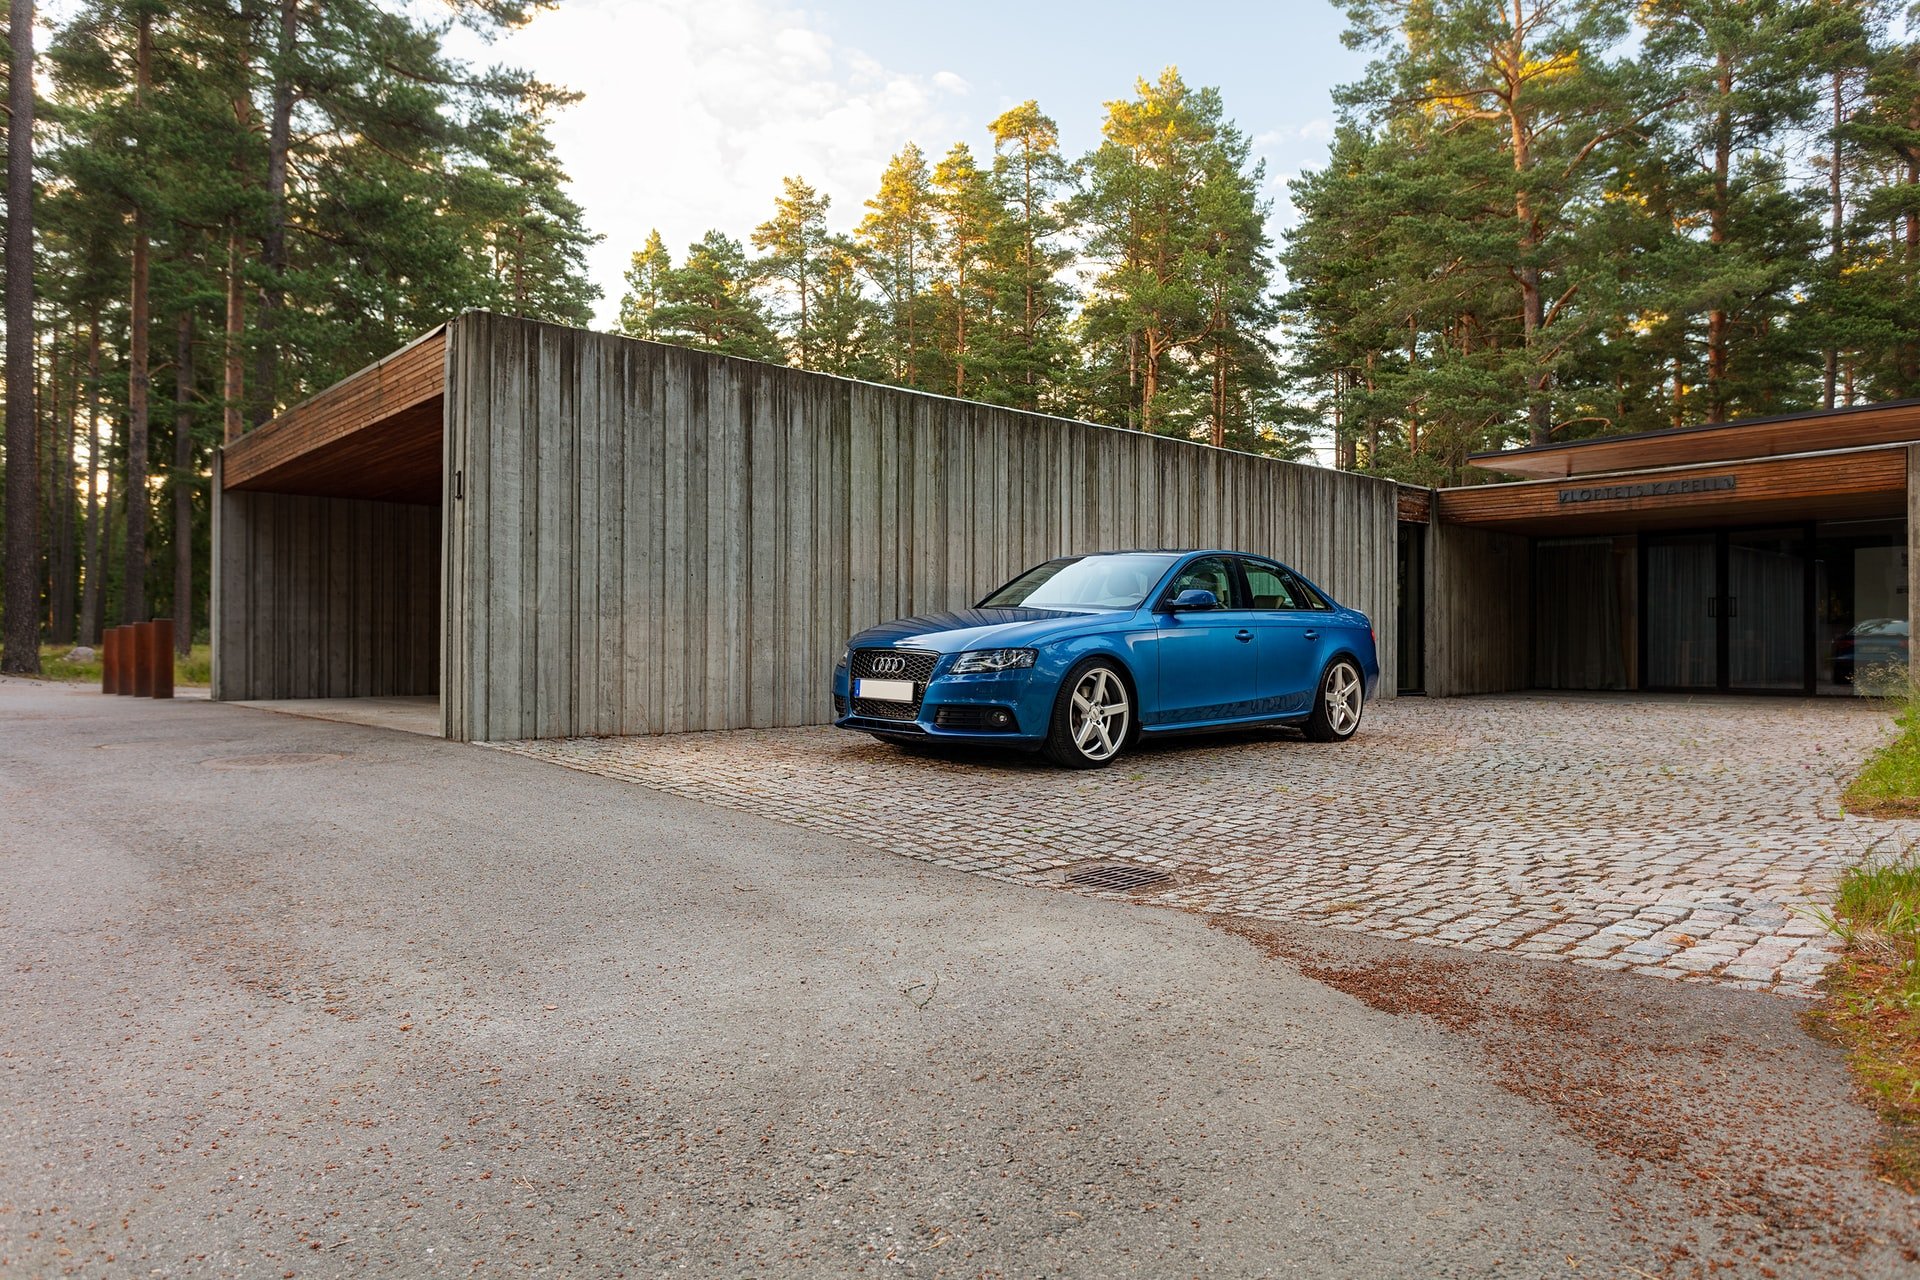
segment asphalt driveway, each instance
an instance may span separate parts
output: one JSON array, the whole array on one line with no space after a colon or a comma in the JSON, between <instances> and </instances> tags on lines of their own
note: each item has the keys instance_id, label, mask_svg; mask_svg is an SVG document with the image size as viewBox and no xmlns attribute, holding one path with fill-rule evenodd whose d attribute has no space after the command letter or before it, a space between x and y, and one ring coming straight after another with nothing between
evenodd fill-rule
<instances>
[{"instance_id":1,"label":"asphalt driveway","mask_svg":"<svg viewBox=\"0 0 1920 1280\"><path fill-rule=\"evenodd\" d=\"M0 937L7 1015L0 1057L0 1273L10 1276L619 1274L1233 1276L1654 1274L1909 1275L1919 1254L1914 1202L1871 1175L1876 1128L1832 1050L1802 1034L1799 1001L1317 929L1018 886L896 856L874 844L516 757L402 734L203 703L143 703L7 679L0 686Z\"/></svg>"}]
</instances>

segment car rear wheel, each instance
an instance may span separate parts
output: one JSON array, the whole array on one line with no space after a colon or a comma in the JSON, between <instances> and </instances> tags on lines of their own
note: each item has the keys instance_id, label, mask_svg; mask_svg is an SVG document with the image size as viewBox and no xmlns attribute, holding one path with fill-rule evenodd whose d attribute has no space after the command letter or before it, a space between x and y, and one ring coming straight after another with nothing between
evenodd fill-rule
<instances>
[{"instance_id":1,"label":"car rear wheel","mask_svg":"<svg viewBox=\"0 0 1920 1280\"><path fill-rule=\"evenodd\" d=\"M1364 700L1364 682L1358 667L1350 659L1340 658L1329 664L1323 676L1311 715L1306 726L1306 735L1312 740L1322 742L1344 741L1353 735L1361 720Z\"/></svg>"},{"instance_id":2,"label":"car rear wheel","mask_svg":"<svg viewBox=\"0 0 1920 1280\"><path fill-rule=\"evenodd\" d=\"M1070 768L1098 768L1109 764L1126 746L1133 728L1133 698L1124 677L1113 663L1096 659L1073 670L1063 682L1057 695L1045 751L1057 763Z\"/></svg>"}]
</instances>

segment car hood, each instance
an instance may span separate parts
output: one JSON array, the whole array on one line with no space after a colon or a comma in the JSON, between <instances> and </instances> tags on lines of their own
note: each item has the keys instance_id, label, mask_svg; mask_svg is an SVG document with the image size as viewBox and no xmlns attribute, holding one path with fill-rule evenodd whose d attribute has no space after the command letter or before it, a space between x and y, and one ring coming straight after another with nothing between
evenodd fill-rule
<instances>
[{"instance_id":1,"label":"car hood","mask_svg":"<svg viewBox=\"0 0 1920 1280\"><path fill-rule=\"evenodd\" d=\"M1019 607L989 607L925 614L891 621L859 632L851 639L849 648L884 647L918 648L950 654L968 649L1029 646L1110 623L1123 615L1109 611L1074 611Z\"/></svg>"}]
</instances>

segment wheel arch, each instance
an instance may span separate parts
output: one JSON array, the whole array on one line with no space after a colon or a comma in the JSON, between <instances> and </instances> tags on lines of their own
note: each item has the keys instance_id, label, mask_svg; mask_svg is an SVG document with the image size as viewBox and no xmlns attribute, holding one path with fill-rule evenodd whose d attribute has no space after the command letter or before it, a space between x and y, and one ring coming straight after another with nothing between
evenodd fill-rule
<instances>
[{"instance_id":1,"label":"wheel arch","mask_svg":"<svg viewBox=\"0 0 1920 1280\"><path fill-rule=\"evenodd\" d=\"M1144 725L1144 711L1138 677L1122 648L1109 642L1096 644L1073 656L1063 671L1060 688L1065 690L1072 675L1092 661L1105 661L1118 670L1129 694L1132 712L1126 745L1130 747L1139 741Z\"/></svg>"}]
</instances>

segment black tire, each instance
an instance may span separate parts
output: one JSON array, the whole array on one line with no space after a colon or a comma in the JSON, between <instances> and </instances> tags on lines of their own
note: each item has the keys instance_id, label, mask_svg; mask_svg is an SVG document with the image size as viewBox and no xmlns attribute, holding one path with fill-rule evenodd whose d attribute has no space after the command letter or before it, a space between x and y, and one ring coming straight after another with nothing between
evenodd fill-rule
<instances>
[{"instance_id":1,"label":"black tire","mask_svg":"<svg viewBox=\"0 0 1920 1280\"><path fill-rule=\"evenodd\" d=\"M1108 659L1090 659L1073 668L1062 681L1054 706L1044 750L1048 758L1062 767L1081 769L1103 768L1112 763L1134 739L1138 703L1130 683L1118 665ZM1100 687L1108 698L1116 691L1121 699L1117 714L1101 714L1099 728L1090 736L1091 752L1077 739L1075 723L1075 693L1090 684Z\"/></svg>"},{"instance_id":2,"label":"black tire","mask_svg":"<svg viewBox=\"0 0 1920 1280\"><path fill-rule=\"evenodd\" d=\"M1351 658L1339 657L1330 662L1323 673L1316 691L1312 713L1305 725L1306 737L1315 742L1338 742L1348 740L1358 728L1364 709L1364 678L1357 664Z\"/></svg>"}]
</instances>

